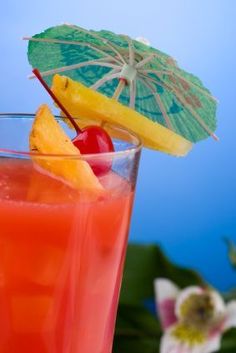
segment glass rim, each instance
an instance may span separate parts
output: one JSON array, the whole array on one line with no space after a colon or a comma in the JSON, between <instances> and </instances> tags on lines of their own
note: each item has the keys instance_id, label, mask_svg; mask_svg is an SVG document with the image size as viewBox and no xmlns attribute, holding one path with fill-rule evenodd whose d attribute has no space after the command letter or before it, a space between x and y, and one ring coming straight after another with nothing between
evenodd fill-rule
<instances>
[{"instance_id":1,"label":"glass rim","mask_svg":"<svg viewBox=\"0 0 236 353\"><path fill-rule=\"evenodd\" d=\"M65 159L76 160L81 159L79 160L84 160L97 158L101 159L102 158L111 158L123 156L127 155L131 153L135 153L141 150L143 146L141 139L134 133L127 128L125 128L115 123L110 123L104 120L104 125L113 128L118 131L121 131L130 135L132 139L136 140L136 145L128 147L121 151L108 152L84 154L77 155L65 154L47 154L35 152L18 151L13 149L5 149L0 147L0 157L4 157L4 155L10 158L18 158L22 157L23 158L32 157L61 159L61 158ZM8 118L12 117L27 118L34 118L35 114L31 113L0 113L0 120L5 117ZM63 120L62 116L54 115L56 119ZM84 120L97 122L95 119L90 119L86 118ZM75 116L74 120L83 120Z\"/></svg>"}]
</instances>

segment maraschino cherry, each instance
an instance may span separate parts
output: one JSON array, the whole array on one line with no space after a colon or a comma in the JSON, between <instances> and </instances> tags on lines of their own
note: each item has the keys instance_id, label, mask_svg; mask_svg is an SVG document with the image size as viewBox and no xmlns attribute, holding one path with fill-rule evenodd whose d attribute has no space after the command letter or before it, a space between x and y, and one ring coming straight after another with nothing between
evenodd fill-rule
<instances>
[{"instance_id":1,"label":"maraschino cherry","mask_svg":"<svg viewBox=\"0 0 236 353\"><path fill-rule=\"evenodd\" d=\"M72 141L75 146L80 150L81 154L94 154L101 153L114 152L114 147L111 139L107 132L103 128L94 125L83 128L85 129L80 129L76 122L70 114L58 99L44 80L41 75L38 69L35 69L32 71L55 102L69 120L75 129L77 135ZM110 170L111 166L111 161L104 161L104 159L98 160L95 158L90 157L92 158L88 161L95 174L98 175L104 174Z\"/></svg>"}]
</instances>

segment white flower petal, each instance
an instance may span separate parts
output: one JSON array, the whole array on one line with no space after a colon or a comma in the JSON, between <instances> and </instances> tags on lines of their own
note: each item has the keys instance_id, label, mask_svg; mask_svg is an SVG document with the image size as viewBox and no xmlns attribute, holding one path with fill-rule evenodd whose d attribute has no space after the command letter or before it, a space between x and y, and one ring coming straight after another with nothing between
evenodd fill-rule
<instances>
[{"instance_id":1,"label":"white flower petal","mask_svg":"<svg viewBox=\"0 0 236 353\"><path fill-rule=\"evenodd\" d=\"M184 343L180 341L172 335L172 329L167 331L166 332L162 337L160 345L160 353L206 353L202 351L203 345L201 344L193 346L189 345L188 343Z\"/></svg>"},{"instance_id":2,"label":"white flower petal","mask_svg":"<svg viewBox=\"0 0 236 353\"><path fill-rule=\"evenodd\" d=\"M175 313L177 317L177 318L181 318L181 314L180 309L184 301L190 296L194 294L199 294L199 295L203 293L204 291L201 287L195 286L189 286L181 291L177 299L176 304Z\"/></svg>"},{"instance_id":3,"label":"white flower petal","mask_svg":"<svg viewBox=\"0 0 236 353\"><path fill-rule=\"evenodd\" d=\"M193 346L188 348L189 349L188 352L195 353L211 353L219 351L220 347L220 344L221 338L218 334L218 336L215 336L211 339L206 341L205 343ZM182 351L180 351L177 353L182 353Z\"/></svg>"},{"instance_id":4,"label":"white flower petal","mask_svg":"<svg viewBox=\"0 0 236 353\"><path fill-rule=\"evenodd\" d=\"M229 302L226 307L226 317L224 325L224 331L232 327L236 327L236 300Z\"/></svg>"},{"instance_id":5,"label":"white flower petal","mask_svg":"<svg viewBox=\"0 0 236 353\"><path fill-rule=\"evenodd\" d=\"M165 278L158 278L154 280L155 297L156 295L157 302L160 302L167 299L177 299L178 296L180 292L179 288L171 281Z\"/></svg>"},{"instance_id":6,"label":"white flower petal","mask_svg":"<svg viewBox=\"0 0 236 353\"><path fill-rule=\"evenodd\" d=\"M219 351L220 347L221 339L221 335L214 335L206 341L206 343L202 345L201 349L201 353L210 353Z\"/></svg>"},{"instance_id":7,"label":"white flower petal","mask_svg":"<svg viewBox=\"0 0 236 353\"><path fill-rule=\"evenodd\" d=\"M160 344L160 353L192 353L192 352L188 350L187 351L185 346L172 335L170 330L169 330L162 336Z\"/></svg>"},{"instance_id":8,"label":"white flower petal","mask_svg":"<svg viewBox=\"0 0 236 353\"><path fill-rule=\"evenodd\" d=\"M201 345L197 345L199 346L192 346L191 349L191 353L203 353L202 348L204 346Z\"/></svg>"},{"instance_id":9,"label":"white flower petal","mask_svg":"<svg viewBox=\"0 0 236 353\"><path fill-rule=\"evenodd\" d=\"M177 286L172 282L166 279L162 278L154 280L154 285L156 301L156 302L158 314L162 325L162 328L165 330L171 326L176 323L175 308L176 299L179 293L179 290Z\"/></svg>"},{"instance_id":10,"label":"white flower petal","mask_svg":"<svg viewBox=\"0 0 236 353\"><path fill-rule=\"evenodd\" d=\"M210 353L217 352L220 348L221 335L215 335L211 337L203 343L199 344L191 345L184 343L180 341L172 335L172 332L173 328L168 330L167 330L163 336L162 337L160 345L160 353Z\"/></svg>"},{"instance_id":11,"label":"white flower petal","mask_svg":"<svg viewBox=\"0 0 236 353\"><path fill-rule=\"evenodd\" d=\"M214 290L210 290L210 294L214 305L215 310L215 314L218 315L223 315L225 313L226 307L223 299L219 293L218 292Z\"/></svg>"}]
</instances>

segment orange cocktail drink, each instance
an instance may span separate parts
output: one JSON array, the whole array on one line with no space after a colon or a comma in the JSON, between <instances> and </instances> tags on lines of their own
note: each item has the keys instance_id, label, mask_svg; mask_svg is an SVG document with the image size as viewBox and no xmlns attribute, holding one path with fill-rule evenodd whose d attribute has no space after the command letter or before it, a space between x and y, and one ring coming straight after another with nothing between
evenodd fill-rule
<instances>
[{"instance_id":1,"label":"orange cocktail drink","mask_svg":"<svg viewBox=\"0 0 236 353\"><path fill-rule=\"evenodd\" d=\"M0 150L0 320L0 353L111 353L115 321L130 220L140 149L136 140L120 129L115 137L116 129L111 129L119 151L105 156L112 162L112 169L104 175L99 176L99 180L105 191L102 195L96 197L89 192L81 192L37 167L28 154L24 154L24 142L21 153L10 150L7 142L1 146L5 149ZM31 117L0 117L0 125L7 125L14 119L19 128L18 133L22 129L30 129Z\"/></svg>"}]
</instances>

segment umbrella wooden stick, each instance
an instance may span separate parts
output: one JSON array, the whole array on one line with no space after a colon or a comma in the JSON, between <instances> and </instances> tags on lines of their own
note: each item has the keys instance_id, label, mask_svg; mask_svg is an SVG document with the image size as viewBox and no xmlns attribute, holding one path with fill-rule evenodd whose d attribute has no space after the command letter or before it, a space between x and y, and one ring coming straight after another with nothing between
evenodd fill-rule
<instances>
[{"instance_id":1,"label":"umbrella wooden stick","mask_svg":"<svg viewBox=\"0 0 236 353\"><path fill-rule=\"evenodd\" d=\"M158 107L159 108L166 123L166 126L173 131L174 131L172 124L164 106L164 104L161 100L160 96L155 90L150 83L148 83L146 78L140 78L144 85L146 85L147 89L148 87L149 89L154 96Z\"/></svg>"},{"instance_id":2,"label":"umbrella wooden stick","mask_svg":"<svg viewBox=\"0 0 236 353\"><path fill-rule=\"evenodd\" d=\"M107 55L107 53L93 45L89 44L91 43L75 41L66 40L62 40L46 38L40 38L28 37L24 37L21 39L25 40L37 42L57 44L73 45L84 46L92 49L96 51L104 56L104 55L115 61L116 61L120 66L121 62L113 56L111 55Z\"/></svg>"},{"instance_id":3,"label":"umbrella wooden stick","mask_svg":"<svg viewBox=\"0 0 236 353\"><path fill-rule=\"evenodd\" d=\"M136 80L132 80L134 81L131 81L130 88L130 99L129 106L134 109L135 109L136 93Z\"/></svg>"},{"instance_id":4,"label":"umbrella wooden stick","mask_svg":"<svg viewBox=\"0 0 236 353\"><path fill-rule=\"evenodd\" d=\"M171 72L167 73L168 75L172 75L171 74L176 77L177 77L186 83L193 86L194 88L198 90L203 94L204 94L213 100L217 102L218 100L208 92L192 82L189 81L184 78L176 73L177 72L173 72L169 71Z\"/></svg>"},{"instance_id":5,"label":"umbrella wooden stick","mask_svg":"<svg viewBox=\"0 0 236 353\"><path fill-rule=\"evenodd\" d=\"M64 25L68 26L69 27L84 33L88 34L93 37L98 39L104 43L108 47L118 56L123 64L126 64L126 62L124 58L116 48L104 38L100 36L95 34L96 33L91 33L91 32L83 28L70 24L65 23Z\"/></svg>"},{"instance_id":6,"label":"umbrella wooden stick","mask_svg":"<svg viewBox=\"0 0 236 353\"><path fill-rule=\"evenodd\" d=\"M115 98L113 99L118 100L123 90L126 85L126 80L121 78L119 79L119 83L114 93L112 98Z\"/></svg>"},{"instance_id":7,"label":"umbrella wooden stick","mask_svg":"<svg viewBox=\"0 0 236 353\"><path fill-rule=\"evenodd\" d=\"M213 133L201 118L196 112L188 103L185 98L178 94L178 92L173 88L172 88L175 94L178 99L189 111L192 115L198 122L207 133L212 136L212 137L215 141L219 141L219 139L217 135ZM171 89L170 86L169 89Z\"/></svg>"},{"instance_id":8,"label":"umbrella wooden stick","mask_svg":"<svg viewBox=\"0 0 236 353\"><path fill-rule=\"evenodd\" d=\"M42 72L41 71L41 76L44 77L56 74L56 73L60 73L64 72L81 68L85 66L99 66L108 67L116 69L120 68L120 66L108 63L103 63L102 61L98 60L89 60L91 61L84 62L77 64L66 66ZM30 75L29 77L30 79L34 79L35 77L34 75Z\"/></svg>"},{"instance_id":9,"label":"umbrella wooden stick","mask_svg":"<svg viewBox=\"0 0 236 353\"><path fill-rule=\"evenodd\" d=\"M186 94L188 91L190 87L186 82L186 86L184 82L185 87L183 87L183 86L178 79L173 76L171 76L172 80L173 80L172 83L173 81L172 87L174 84L174 87L178 93L182 95L185 99ZM193 95L189 94L186 100L190 105L195 106L196 103L194 99L195 97Z\"/></svg>"},{"instance_id":10,"label":"umbrella wooden stick","mask_svg":"<svg viewBox=\"0 0 236 353\"><path fill-rule=\"evenodd\" d=\"M151 54L151 55L145 58L138 63L136 64L135 68L138 69L142 67L149 62L155 57L155 54Z\"/></svg>"},{"instance_id":11,"label":"umbrella wooden stick","mask_svg":"<svg viewBox=\"0 0 236 353\"><path fill-rule=\"evenodd\" d=\"M192 86L196 89L198 90L203 94L207 96L213 100L216 101L216 98L213 96L208 92L200 87L196 84L186 79L179 75L175 72L170 70L159 70L161 71L153 70L140 70L140 72L141 72L148 75L150 73L152 73L158 76L159 77L158 75L163 73L164 74L176 76L181 79L188 84Z\"/></svg>"},{"instance_id":12,"label":"umbrella wooden stick","mask_svg":"<svg viewBox=\"0 0 236 353\"><path fill-rule=\"evenodd\" d=\"M131 40L128 40L129 44L129 62L131 66L133 66L135 61L135 55L133 47Z\"/></svg>"},{"instance_id":13,"label":"umbrella wooden stick","mask_svg":"<svg viewBox=\"0 0 236 353\"><path fill-rule=\"evenodd\" d=\"M100 87L105 83L108 81L115 79L113 78L118 78L120 74L120 69L118 70L119 69L115 69L113 70L99 80L94 84L89 87L95 90L96 90Z\"/></svg>"},{"instance_id":14,"label":"umbrella wooden stick","mask_svg":"<svg viewBox=\"0 0 236 353\"><path fill-rule=\"evenodd\" d=\"M173 86L167 83L160 77L159 78L161 82L154 80L153 81L172 92L183 106L185 107L198 122L202 127L209 135L213 137L214 140L218 141L219 139L209 128L201 118L196 112L189 104L181 94L179 94ZM147 80L151 79L150 76L146 76Z\"/></svg>"},{"instance_id":15,"label":"umbrella wooden stick","mask_svg":"<svg viewBox=\"0 0 236 353\"><path fill-rule=\"evenodd\" d=\"M123 38L127 41L129 50L129 65L133 66L135 61L135 54L133 44L131 38L125 35L122 35Z\"/></svg>"},{"instance_id":16,"label":"umbrella wooden stick","mask_svg":"<svg viewBox=\"0 0 236 353\"><path fill-rule=\"evenodd\" d=\"M162 69L164 70L153 70L138 68L138 70L137 71L144 74L148 75L148 73L152 73L156 74L156 73L165 75L166 74L171 74L172 72L173 71Z\"/></svg>"}]
</instances>

